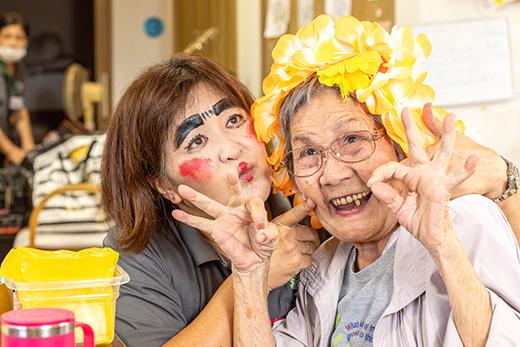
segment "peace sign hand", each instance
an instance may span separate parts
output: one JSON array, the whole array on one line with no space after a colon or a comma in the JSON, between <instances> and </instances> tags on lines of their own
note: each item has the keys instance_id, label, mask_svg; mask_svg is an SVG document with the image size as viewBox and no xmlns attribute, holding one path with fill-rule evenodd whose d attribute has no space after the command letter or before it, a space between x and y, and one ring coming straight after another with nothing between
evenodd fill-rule
<instances>
[{"instance_id":1,"label":"peace sign hand","mask_svg":"<svg viewBox=\"0 0 520 347\"><path fill-rule=\"evenodd\" d=\"M263 200L257 197L245 200L236 170L229 170L227 174L227 179L230 190L230 199L227 207L185 185L179 185L178 190L179 194L203 211L215 219L212 219L191 215L181 210L177 209L171 213L174 218L199 230L207 240L232 262L237 270L246 271L255 265L262 263L270 257L278 241L278 231L274 224L269 223Z\"/></svg>"}]
</instances>

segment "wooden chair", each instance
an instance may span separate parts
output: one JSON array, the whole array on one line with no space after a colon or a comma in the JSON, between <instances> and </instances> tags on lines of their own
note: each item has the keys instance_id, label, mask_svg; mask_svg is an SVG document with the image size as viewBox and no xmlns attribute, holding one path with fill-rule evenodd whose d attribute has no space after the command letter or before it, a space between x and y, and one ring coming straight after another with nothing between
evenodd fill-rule
<instances>
[{"instance_id":1,"label":"wooden chair","mask_svg":"<svg viewBox=\"0 0 520 347\"><path fill-rule=\"evenodd\" d=\"M38 217L40 213L51 199L67 193L80 191L99 194L100 187L96 184L86 183L84 184L71 184L58 188L45 196L31 212L29 219L28 227L19 232L14 243L14 247L25 246L35 248L55 250L60 249L78 250L93 247L102 247L102 241L106 234L106 226L95 230L87 230L65 232L61 231L54 234L49 232L38 234ZM27 243L27 233L29 235Z\"/></svg>"}]
</instances>

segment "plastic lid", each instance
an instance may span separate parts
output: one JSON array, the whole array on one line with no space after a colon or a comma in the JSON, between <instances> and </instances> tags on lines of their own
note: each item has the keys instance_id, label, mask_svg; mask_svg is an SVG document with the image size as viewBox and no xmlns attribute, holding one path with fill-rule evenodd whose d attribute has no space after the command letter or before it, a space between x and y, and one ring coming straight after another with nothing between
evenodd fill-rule
<instances>
[{"instance_id":1,"label":"plastic lid","mask_svg":"<svg viewBox=\"0 0 520 347\"><path fill-rule=\"evenodd\" d=\"M118 286L129 282L129 275L117 264L115 271L114 277L99 279L52 282L35 282L31 283L19 282L3 276L3 279L9 289L14 290L34 291L49 290L61 290L65 289L88 288L111 286Z\"/></svg>"},{"instance_id":2,"label":"plastic lid","mask_svg":"<svg viewBox=\"0 0 520 347\"><path fill-rule=\"evenodd\" d=\"M2 324L31 327L45 325L52 325L67 322L74 322L74 313L69 310L57 308L30 308L26 309L16 310L9 311L1 315L1 320Z\"/></svg>"}]
</instances>

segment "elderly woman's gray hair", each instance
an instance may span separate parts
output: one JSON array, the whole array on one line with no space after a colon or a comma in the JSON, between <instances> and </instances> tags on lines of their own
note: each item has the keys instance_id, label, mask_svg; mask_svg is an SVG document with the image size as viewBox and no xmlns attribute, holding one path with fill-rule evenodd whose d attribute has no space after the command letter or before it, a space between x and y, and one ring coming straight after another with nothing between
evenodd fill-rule
<instances>
[{"instance_id":1,"label":"elderly woman's gray hair","mask_svg":"<svg viewBox=\"0 0 520 347\"><path fill-rule=\"evenodd\" d=\"M313 74L305 81L292 90L285 99L281 107L279 114L279 123L282 131L287 140L285 147L285 154L292 150L291 139L292 138L291 129L292 120L301 108L311 103L314 98L321 96L329 92L335 93L342 98L339 86L335 85L332 87L325 85L319 82L317 74ZM394 151L399 161L403 160L406 156L399 144L391 140ZM377 115L372 115L377 125L384 128L381 118ZM364 104L360 103L369 115L370 113ZM353 97L347 97L352 101L359 102Z\"/></svg>"}]
</instances>

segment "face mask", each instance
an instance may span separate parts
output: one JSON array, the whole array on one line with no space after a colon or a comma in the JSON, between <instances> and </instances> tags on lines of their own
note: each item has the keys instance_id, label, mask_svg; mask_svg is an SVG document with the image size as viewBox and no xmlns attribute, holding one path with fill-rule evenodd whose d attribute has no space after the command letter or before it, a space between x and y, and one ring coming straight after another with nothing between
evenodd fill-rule
<instances>
[{"instance_id":1,"label":"face mask","mask_svg":"<svg viewBox=\"0 0 520 347\"><path fill-rule=\"evenodd\" d=\"M4 62L5 63L12 64L17 63L23 59L26 55L27 51L26 47L20 48L14 48L0 45L0 60Z\"/></svg>"}]
</instances>

